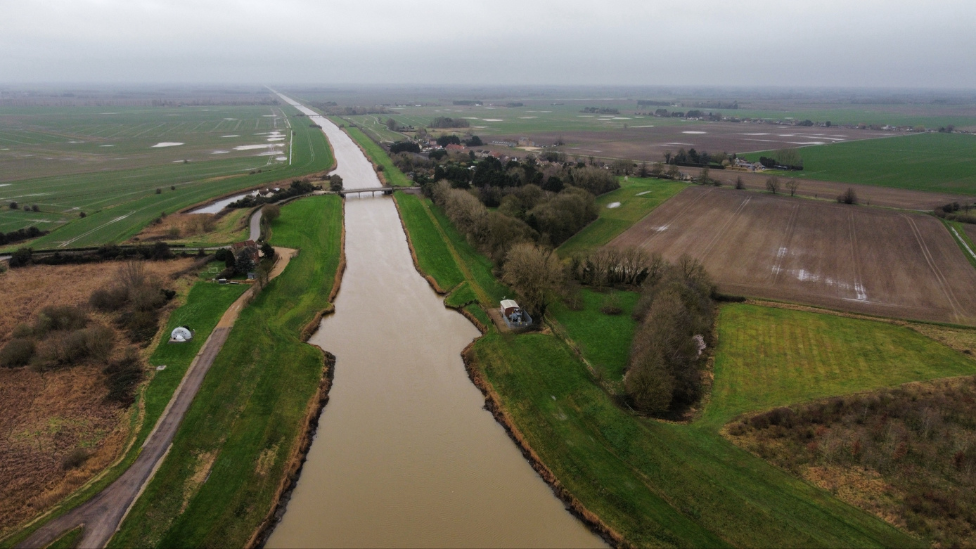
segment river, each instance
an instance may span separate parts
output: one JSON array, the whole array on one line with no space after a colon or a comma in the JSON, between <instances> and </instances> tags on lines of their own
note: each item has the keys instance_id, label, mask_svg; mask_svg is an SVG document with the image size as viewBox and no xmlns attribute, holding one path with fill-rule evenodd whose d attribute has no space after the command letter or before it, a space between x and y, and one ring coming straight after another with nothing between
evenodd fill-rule
<instances>
[{"instance_id":1,"label":"river","mask_svg":"<svg viewBox=\"0 0 976 549\"><path fill-rule=\"evenodd\" d=\"M483 396L467 377L459 352L480 334L468 320L446 307L415 269L392 198L347 198L345 208L347 266L333 316L326 317L310 342L337 355L335 379L302 473L283 518L268 541L268 547L431 547L600 546L604 544L571 515L527 462L490 413L483 409ZM338 171L348 188L380 187L375 171L354 142L334 124L283 96L323 128L335 151Z\"/></svg>"}]
</instances>

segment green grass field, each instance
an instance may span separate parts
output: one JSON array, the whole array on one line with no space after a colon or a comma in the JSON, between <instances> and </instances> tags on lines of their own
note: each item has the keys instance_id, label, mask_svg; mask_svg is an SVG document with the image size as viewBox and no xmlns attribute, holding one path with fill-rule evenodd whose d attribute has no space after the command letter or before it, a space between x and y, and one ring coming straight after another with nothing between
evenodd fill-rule
<instances>
[{"instance_id":1,"label":"green grass field","mask_svg":"<svg viewBox=\"0 0 976 549\"><path fill-rule=\"evenodd\" d=\"M935 106L928 108L914 104L911 113L892 105L859 105L846 108L833 108L801 106L777 109L765 108L756 109L748 108L721 111L724 115L744 118L758 118L778 120L793 119L799 121L808 119L817 122L829 121L835 125L849 125L866 124L870 125L921 126L932 129L937 129L942 126L953 125L958 127L976 125L976 117L969 115L957 115L945 114L945 107Z\"/></svg>"},{"instance_id":2,"label":"green grass field","mask_svg":"<svg viewBox=\"0 0 976 549\"><path fill-rule=\"evenodd\" d=\"M627 366L631 344L636 328L636 322L630 317L640 296L638 292L620 291L613 292L622 311L620 315L607 315L599 310L611 296L586 289L581 291L583 307L580 311L571 310L562 302L554 303L549 310L549 314L565 331L565 335L575 343L584 357L594 368L598 368L607 380L619 382Z\"/></svg>"},{"instance_id":3,"label":"green grass field","mask_svg":"<svg viewBox=\"0 0 976 549\"><path fill-rule=\"evenodd\" d=\"M134 442L129 451L117 466L111 468L103 478L66 499L62 508L50 518L59 516L85 502L121 475L138 457L139 450L154 427L192 361L228 307L248 289L246 285L220 285L200 280L191 288L183 304L172 312L163 332L164 336L150 357L149 362L151 366L166 365L165 370L153 371L153 376L143 392L137 396L136 406L144 406L144 417L141 423L136 423L137 418L133 417ZM192 341L178 345L169 344L165 335L181 324L189 326L196 332ZM3 548L15 544L42 524L37 524L0 544Z\"/></svg>"},{"instance_id":4,"label":"green grass field","mask_svg":"<svg viewBox=\"0 0 976 549\"><path fill-rule=\"evenodd\" d=\"M922 545L889 525L850 506L733 446L714 431L638 419L614 404L567 347L552 335L503 336L494 332L476 342L474 352L479 367L534 450L572 494L630 542L638 546L691 547L749 546L756 547L909 547Z\"/></svg>"},{"instance_id":5,"label":"green grass field","mask_svg":"<svg viewBox=\"0 0 976 549\"><path fill-rule=\"evenodd\" d=\"M806 147L801 149L804 165L803 172L788 172L790 177L835 181L904 189L976 195L976 135L927 133L906 136ZM763 153L750 153L742 156L757 161Z\"/></svg>"},{"instance_id":6,"label":"green grass field","mask_svg":"<svg viewBox=\"0 0 976 549\"><path fill-rule=\"evenodd\" d=\"M150 546L243 546L269 510L273 494L282 479L286 458L297 444L306 409L315 394L324 369L321 351L299 340L301 330L319 311L326 310L340 256L342 199L331 195L303 199L286 205L273 227L273 245L302 249L281 276L271 282L251 304L245 308L184 419L169 454L111 542L112 547ZM205 484L199 474L201 468L209 471Z\"/></svg>"},{"instance_id":7,"label":"green grass field","mask_svg":"<svg viewBox=\"0 0 976 549\"><path fill-rule=\"evenodd\" d=\"M716 428L742 413L802 402L825 397L859 392L910 382L955 376L976 374L976 362L969 358L908 328L881 322L847 318L834 315L736 304L722 306L718 322L718 337L712 398L700 423Z\"/></svg>"},{"instance_id":8,"label":"green grass field","mask_svg":"<svg viewBox=\"0 0 976 549\"><path fill-rule=\"evenodd\" d=\"M28 244L35 248L51 248L63 245L78 247L125 241L162 212L172 213L210 198L238 190L328 169L334 161L326 140L320 130L308 127L307 118L291 116L298 112L290 107L275 108L278 129L286 135L289 131L284 114L294 133L290 162L271 160L274 156L255 156L255 150L244 151L242 156L210 154L213 148L255 144L267 145L265 133L272 129L262 114L255 122L257 131L251 129L235 138L223 138L225 120L218 121L196 144L200 157L191 157L189 163L170 159L177 147L154 149L143 142L141 152L131 151L132 158L106 171L80 172L6 182L0 186L0 229L6 232L31 225L54 232ZM186 134L172 133L164 127L149 141L166 140L194 142ZM5 204L14 199L20 204L38 204L42 211L38 214L8 209ZM179 151L180 158L196 148ZM83 219L79 218L79 210L89 215ZM259 168L261 173L249 174ZM288 145L281 148L288 153ZM272 112L269 106L263 112Z\"/></svg>"},{"instance_id":9,"label":"green grass field","mask_svg":"<svg viewBox=\"0 0 976 549\"><path fill-rule=\"evenodd\" d=\"M597 197L599 217L561 245L556 252L563 258L570 257L575 253L588 251L603 246L628 229L662 203L688 186L684 183L666 180L632 178L625 182L621 177L621 189ZM607 208L613 203L620 203L619 207Z\"/></svg>"}]
</instances>

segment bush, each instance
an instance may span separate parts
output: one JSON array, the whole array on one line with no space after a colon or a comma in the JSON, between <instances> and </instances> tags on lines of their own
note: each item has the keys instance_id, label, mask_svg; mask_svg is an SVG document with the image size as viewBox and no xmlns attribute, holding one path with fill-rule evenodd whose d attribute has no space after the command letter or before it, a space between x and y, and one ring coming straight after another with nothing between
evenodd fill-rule
<instances>
[{"instance_id":1,"label":"bush","mask_svg":"<svg viewBox=\"0 0 976 549\"><path fill-rule=\"evenodd\" d=\"M777 194L781 188L781 184L778 178L773 176L766 179L766 189L773 194Z\"/></svg>"},{"instance_id":2,"label":"bush","mask_svg":"<svg viewBox=\"0 0 976 549\"><path fill-rule=\"evenodd\" d=\"M79 308L72 306L49 306L42 308L35 322L34 331L36 335L42 335L50 331L71 330L76 330L81 329L87 326L89 320L87 314Z\"/></svg>"},{"instance_id":3,"label":"bush","mask_svg":"<svg viewBox=\"0 0 976 549\"><path fill-rule=\"evenodd\" d=\"M107 377L106 381L109 391L105 401L127 407L134 402L135 389L142 380L144 375L144 371L138 353L131 347L122 358L109 364L103 371Z\"/></svg>"},{"instance_id":4,"label":"bush","mask_svg":"<svg viewBox=\"0 0 976 549\"><path fill-rule=\"evenodd\" d=\"M36 348L34 342L28 339L11 339L0 351L0 367L12 368L29 364L35 353Z\"/></svg>"},{"instance_id":5,"label":"bush","mask_svg":"<svg viewBox=\"0 0 976 549\"><path fill-rule=\"evenodd\" d=\"M613 316L620 315L623 311L620 302L620 298L618 293L612 291L606 296L599 310L604 314Z\"/></svg>"},{"instance_id":6,"label":"bush","mask_svg":"<svg viewBox=\"0 0 976 549\"><path fill-rule=\"evenodd\" d=\"M90 297L89 301L90 305L100 311L109 312L120 310L128 303L128 296L124 289L119 286L112 287L96 289Z\"/></svg>"},{"instance_id":7,"label":"bush","mask_svg":"<svg viewBox=\"0 0 976 549\"><path fill-rule=\"evenodd\" d=\"M78 468L86 462L90 456L90 452L82 448L74 448L64 459L62 463L63 469L68 470Z\"/></svg>"},{"instance_id":8,"label":"bush","mask_svg":"<svg viewBox=\"0 0 976 549\"><path fill-rule=\"evenodd\" d=\"M858 204L858 198L853 188L848 188L845 192L838 196L837 199L838 203L846 204L850 205L854 205Z\"/></svg>"},{"instance_id":9,"label":"bush","mask_svg":"<svg viewBox=\"0 0 976 549\"><path fill-rule=\"evenodd\" d=\"M735 181L734 188L738 190L743 190L745 189L745 185L743 180L741 176L738 176Z\"/></svg>"}]
</instances>

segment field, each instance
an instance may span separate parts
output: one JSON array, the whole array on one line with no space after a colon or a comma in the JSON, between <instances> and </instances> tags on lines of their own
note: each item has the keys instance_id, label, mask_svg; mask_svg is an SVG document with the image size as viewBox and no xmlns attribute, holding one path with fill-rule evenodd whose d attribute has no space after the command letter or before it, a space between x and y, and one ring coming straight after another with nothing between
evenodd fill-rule
<instances>
[{"instance_id":1,"label":"field","mask_svg":"<svg viewBox=\"0 0 976 549\"><path fill-rule=\"evenodd\" d=\"M113 153L98 153L94 166L78 161L44 160L59 163L59 174L4 181L0 185L0 229L6 232L31 225L54 232L29 244L37 249L61 246L86 246L125 241L163 212L172 213L208 199L242 189L326 170L334 163L325 137L290 107L228 107L224 110L198 108L137 110L114 124L90 120L97 114L62 121L56 115L48 128L34 137L22 136L7 116L0 116L9 126L0 130L0 138L13 135L24 143L7 143L0 154L13 155L48 158L66 147L79 146ZM23 205L39 205L40 213L11 210L5 206L11 200ZM30 111L21 125L53 115ZM44 170L28 163L21 174ZM186 143L179 146L153 148L154 143ZM278 144L280 153L269 155L267 147ZM281 138L267 135L274 130L281 131ZM64 143L69 140L86 142L75 145ZM49 145L41 139L61 140ZM296 133L288 141L289 128ZM216 151L229 151L225 154L212 154ZM83 210L88 217L78 218ZM247 150L232 151L239 146Z\"/></svg>"},{"instance_id":2,"label":"field","mask_svg":"<svg viewBox=\"0 0 976 549\"><path fill-rule=\"evenodd\" d=\"M561 257L569 257L576 253L594 249L603 246L637 222L659 205L684 189L687 185L683 183L665 180L631 178L627 181L621 181L621 189L599 196L596 201L599 208L599 217L561 245L557 251Z\"/></svg>"},{"instance_id":3,"label":"field","mask_svg":"<svg viewBox=\"0 0 976 549\"><path fill-rule=\"evenodd\" d=\"M131 438L136 440L120 465L114 466L95 483L69 498L68 507L76 506L115 479L137 455L136 450L149 434L187 368L226 308L244 291L245 287L197 283L182 300L186 302L170 314L165 331L180 325L190 325L198 337L185 345L177 346L160 343L148 361L153 366L165 364L166 370L156 372L135 404L144 411L142 416L99 404L107 390L100 367L80 366L43 373L22 369L0 371L4 379L0 385L6 415L3 424L4 439L19 441L9 449L3 475L9 485L15 477L19 488L8 492L16 509L4 512L3 516L13 522L2 524L5 529L29 516L49 507L111 464ZM20 307L12 305L4 309L16 321L24 321L46 304L86 302L89 290L111 281L117 264L94 264L78 266L36 266L12 271L0 278L6 287L1 295L37 306L22 313ZM60 461L77 446L97 450L82 467L65 474ZM152 270L162 274L186 268L191 260L148 264ZM60 282L67 278L87 280L88 284L66 285ZM10 281L11 277L24 278L26 290L16 290L22 285ZM4 339L9 335L9 327L0 331ZM33 396L25 400L23 391Z\"/></svg>"},{"instance_id":4,"label":"field","mask_svg":"<svg viewBox=\"0 0 976 549\"><path fill-rule=\"evenodd\" d=\"M615 246L639 246L673 260L684 254L700 259L724 292L799 302L876 315L970 324L976 323L976 298L970 290L976 283L976 273L944 226L932 217L740 191L696 187L687 189L610 243Z\"/></svg>"},{"instance_id":5,"label":"field","mask_svg":"<svg viewBox=\"0 0 976 549\"><path fill-rule=\"evenodd\" d=\"M302 199L284 206L273 228L273 245L301 249L282 275L272 281L243 311L185 418L168 456L111 541L112 547L192 545L244 546L269 511L272 498L283 477L286 463L296 448L308 406L315 395L324 371L323 353L299 339L303 327L327 307L340 257L342 201L335 195Z\"/></svg>"},{"instance_id":6,"label":"field","mask_svg":"<svg viewBox=\"0 0 976 549\"><path fill-rule=\"evenodd\" d=\"M889 139L806 147L801 151L805 170L787 174L792 177L863 184L897 188L969 195L976 195L976 135L927 133ZM756 153L745 156L756 160L760 155Z\"/></svg>"},{"instance_id":7,"label":"field","mask_svg":"<svg viewBox=\"0 0 976 549\"><path fill-rule=\"evenodd\" d=\"M565 331L565 336L570 339L593 368L598 369L603 377L611 382L620 382L628 365L630 347L638 323L630 316L640 296L638 292L624 291L615 291L605 294L598 293L588 289L581 290L582 306L581 310L572 310L561 302L554 303L548 313ZM614 303L623 311L616 315L607 315L599 310L607 303Z\"/></svg>"},{"instance_id":8,"label":"field","mask_svg":"<svg viewBox=\"0 0 976 549\"><path fill-rule=\"evenodd\" d=\"M976 362L962 354L936 342L907 327L834 315L748 305L731 304L722 306L718 321L718 338L711 400L702 422L713 429L719 427L739 414L809 401L817 398L861 392L916 381L976 374Z\"/></svg>"}]
</instances>

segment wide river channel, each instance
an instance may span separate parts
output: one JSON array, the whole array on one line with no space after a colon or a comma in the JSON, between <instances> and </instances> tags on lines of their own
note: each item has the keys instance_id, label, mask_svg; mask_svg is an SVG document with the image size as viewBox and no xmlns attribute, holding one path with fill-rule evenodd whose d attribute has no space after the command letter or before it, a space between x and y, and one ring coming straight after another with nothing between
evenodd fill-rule
<instances>
[{"instance_id":1,"label":"wide river channel","mask_svg":"<svg viewBox=\"0 0 976 549\"><path fill-rule=\"evenodd\" d=\"M503 429L483 407L483 396L467 377L459 352L480 334L467 319L446 307L415 269L395 206L390 197L350 197L345 202L346 251L347 266L333 316L326 317L311 342L337 356L333 387L299 481L282 520L269 540L268 547L528 547L533 546L592 547L604 544L569 513L523 457ZM283 96L324 130L336 154L338 172L347 188L381 187L374 170L355 143L329 120Z\"/></svg>"}]
</instances>

